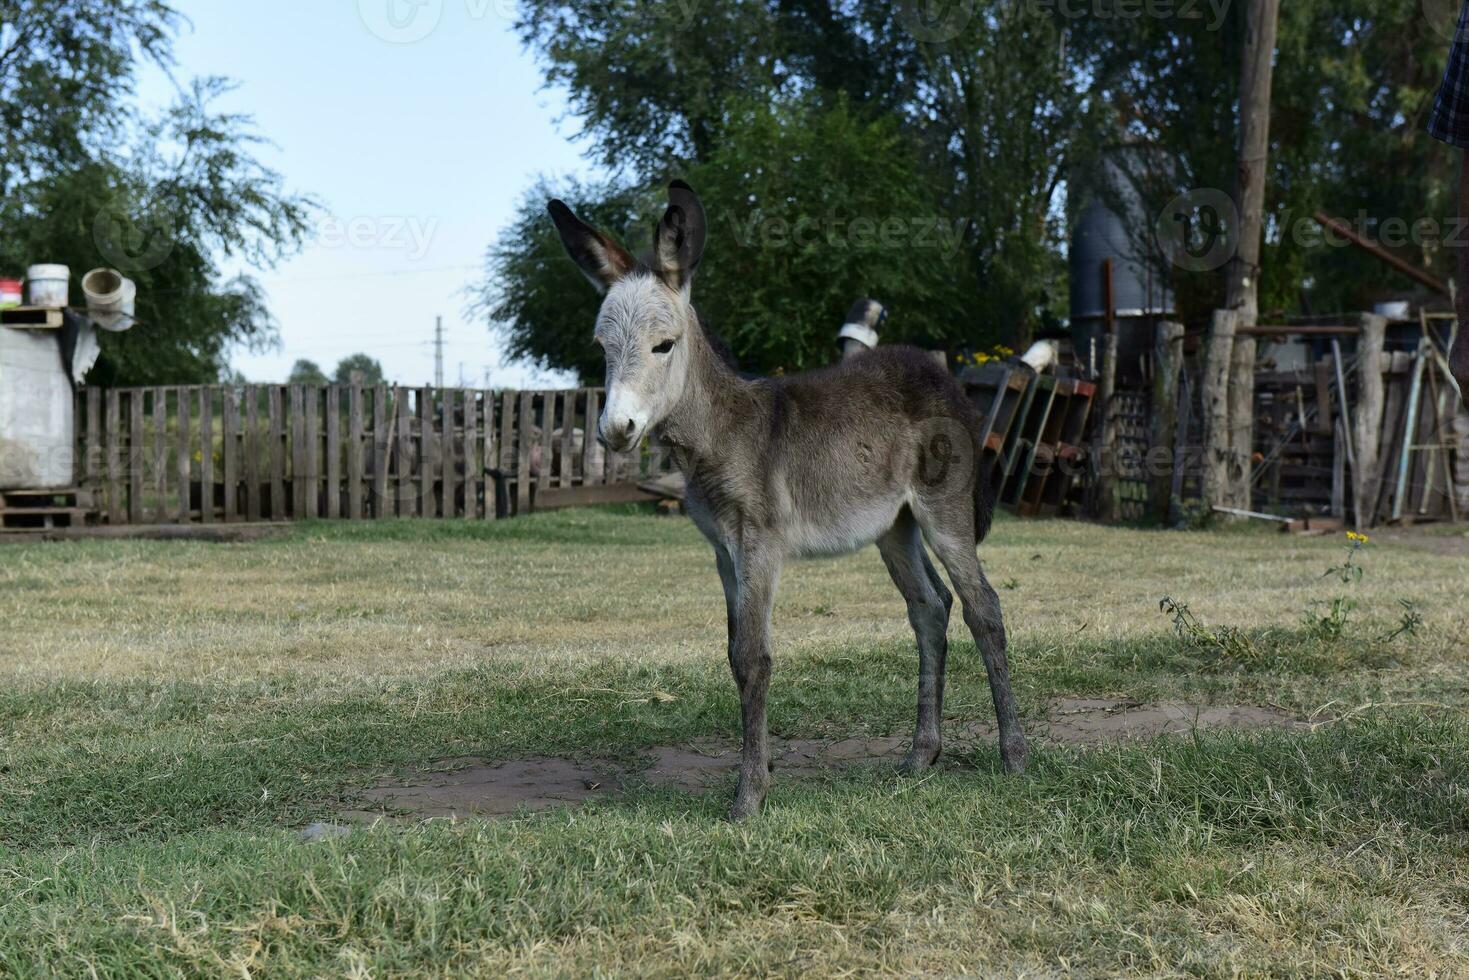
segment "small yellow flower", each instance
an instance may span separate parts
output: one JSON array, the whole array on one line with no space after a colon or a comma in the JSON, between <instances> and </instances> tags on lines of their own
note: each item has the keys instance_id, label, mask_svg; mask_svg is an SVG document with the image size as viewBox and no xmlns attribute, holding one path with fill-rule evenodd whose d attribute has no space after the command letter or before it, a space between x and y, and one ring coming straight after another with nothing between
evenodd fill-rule
<instances>
[{"instance_id":1,"label":"small yellow flower","mask_svg":"<svg viewBox=\"0 0 1469 980\"><path fill-rule=\"evenodd\" d=\"M1358 544L1367 544L1370 540L1369 535L1350 531L1345 533L1349 540Z\"/></svg>"}]
</instances>

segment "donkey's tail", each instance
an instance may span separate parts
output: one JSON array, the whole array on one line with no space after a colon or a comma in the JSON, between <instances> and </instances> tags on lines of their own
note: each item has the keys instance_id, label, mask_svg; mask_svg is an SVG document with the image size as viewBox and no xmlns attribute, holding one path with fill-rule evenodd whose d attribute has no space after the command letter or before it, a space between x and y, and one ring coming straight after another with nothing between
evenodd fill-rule
<instances>
[{"instance_id":1,"label":"donkey's tail","mask_svg":"<svg viewBox=\"0 0 1469 980\"><path fill-rule=\"evenodd\" d=\"M991 528L996 502L995 493L990 477L993 468L987 465L983 452L977 452L974 485L974 519L976 544L983 541Z\"/></svg>"}]
</instances>

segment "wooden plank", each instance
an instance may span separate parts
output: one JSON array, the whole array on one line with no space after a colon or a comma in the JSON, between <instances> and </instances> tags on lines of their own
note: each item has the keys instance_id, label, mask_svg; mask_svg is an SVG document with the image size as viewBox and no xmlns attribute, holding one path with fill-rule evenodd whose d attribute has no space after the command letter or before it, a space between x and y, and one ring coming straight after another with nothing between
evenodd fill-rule
<instances>
[{"instance_id":1,"label":"wooden plank","mask_svg":"<svg viewBox=\"0 0 1469 980\"><path fill-rule=\"evenodd\" d=\"M214 447L213 402L214 387L202 385L198 390L197 397L199 414L200 468L200 523L209 524L214 523L215 513Z\"/></svg>"},{"instance_id":2,"label":"wooden plank","mask_svg":"<svg viewBox=\"0 0 1469 980\"><path fill-rule=\"evenodd\" d=\"M321 390L320 386L311 385L303 387L304 412L303 426L305 485L303 496L304 514L310 520L320 515L320 467L321 437L320 412Z\"/></svg>"},{"instance_id":3,"label":"wooden plank","mask_svg":"<svg viewBox=\"0 0 1469 980\"><path fill-rule=\"evenodd\" d=\"M412 420L407 389L398 386L395 390L397 452L397 499L399 516L417 516L416 493L413 483L412 457L413 453Z\"/></svg>"},{"instance_id":4,"label":"wooden plank","mask_svg":"<svg viewBox=\"0 0 1469 980\"><path fill-rule=\"evenodd\" d=\"M167 402L165 389L158 387L150 389L152 396L152 411L154 502L153 500L152 519L154 523L165 523L167 490Z\"/></svg>"},{"instance_id":5,"label":"wooden plank","mask_svg":"<svg viewBox=\"0 0 1469 980\"><path fill-rule=\"evenodd\" d=\"M501 392L499 441L493 463L487 462L487 467L492 466L500 473L494 484L496 505L489 508L492 517L499 518L499 496L504 495L507 517L511 508L510 503L511 488L507 477L514 467L514 460L512 455L514 451L514 419L518 397L514 392ZM487 484L487 497L490 489Z\"/></svg>"},{"instance_id":6,"label":"wooden plank","mask_svg":"<svg viewBox=\"0 0 1469 980\"><path fill-rule=\"evenodd\" d=\"M557 485L564 488L572 486L574 477L572 461L573 457L573 441L578 393L573 390L562 394L561 434L558 477Z\"/></svg>"},{"instance_id":7,"label":"wooden plank","mask_svg":"<svg viewBox=\"0 0 1469 980\"><path fill-rule=\"evenodd\" d=\"M95 386L87 386L86 391L87 418L86 423L86 450L83 457L88 484L94 488L100 485L102 479L105 456L102 435L102 390Z\"/></svg>"},{"instance_id":8,"label":"wooden plank","mask_svg":"<svg viewBox=\"0 0 1469 980\"><path fill-rule=\"evenodd\" d=\"M482 408L483 452L477 474L483 489L485 518L492 520L496 518L495 492L496 481L488 472L496 466L495 411L495 397L492 391L486 390L483 394Z\"/></svg>"},{"instance_id":9,"label":"wooden plank","mask_svg":"<svg viewBox=\"0 0 1469 980\"><path fill-rule=\"evenodd\" d=\"M600 466L596 465L599 459L597 451L600 448L595 437L600 411L600 392L596 389L588 389L586 393L585 434L583 449L583 485L597 485L600 481Z\"/></svg>"},{"instance_id":10,"label":"wooden plank","mask_svg":"<svg viewBox=\"0 0 1469 980\"><path fill-rule=\"evenodd\" d=\"M126 523L127 515L123 494L123 455L119 392L116 388L106 391L106 441L107 489L109 524L120 525Z\"/></svg>"},{"instance_id":11,"label":"wooden plank","mask_svg":"<svg viewBox=\"0 0 1469 980\"><path fill-rule=\"evenodd\" d=\"M180 387L176 389L177 414L176 430L176 464L179 483L176 516L177 523L190 523L192 510L191 423L191 400L188 388Z\"/></svg>"},{"instance_id":12,"label":"wooden plank","mask_svg":"<svg viewBox=\"0 0 1469 980\"><path fill-rule=\"evenodd\" d=\"M516 516L524 516L530 513L532 476L531 471L531 446L533 435L532 425L534 392L525 391L520 393L516 430L517 452L516 481Z\"/></svg>"},{"instance_id":13,"label":"wooden plank","mask_svg":"<svg viewBox=\"0 0 1469 980\"><path fill-rule=\"evenodd\" d=\"M129 523L138 524L144 523L143 488L145 473L146 447L144 428L144 389L134 388L128 392L130 428L128 462L129 490Z\"/></svg>"},{"instance_id":14,"label":"wooden plank","mask_svg":"<svg viewBox=\"0 0 1469 980\"><path fill-rule=\"evenodd\" d=\"M542 406L540 444L541 449L539 473L537 475L537 493L548 490L552 487L553 455L554 451L553 432L555 427L558 396L556 392L548 391L539 395Z\"/></svg>"},{"instance_id":15,"label":"wooden plank","mask_svg":"<svg viewBox=\"0 0 1469 980\"><path fill-rule=\"evenodd\" d=\"M388 469L390 429L388 421L388 388L380 383L374 388L372 442L373 446L372 499L372 517L380 519L396 513L388 494Z\"/></svg>"},{"instance_id":16,"label":"wooden plank","mask_svg":"<svg viewBox=\"0 0 1469 980\"><path fill-rule=\"evenodd\" d=\"M477 391L465 391L464 406L463 453L464 479L464 500L463 517L467 520L476 520L479 515L479 495L483 482L483 467L478 463Z\"/></svg>"},{"instance_id":17,"label":"wooden plank","mask_svg":"<svg viewBox=\"0 0 1469 980\"><path fill-rule=\"evenodd\" d=\"M347 469L348 491L348 519L360 521L363 517L364 461L364 442L363 389L361 384L354 381L350 386L349 397L349 421Z\"/></svg>"},{"instance_id":18,"label":"wooden plank","mask_svg":"<svg viewBox=\"0 0 1469 980\"><path fill-rule=\"evenodd\" d=\"M1374 519L1378 485L1381 424L1384 408L1384 350L1386 318L1375 315L1363 315L1358 358L1358 396L1354 411L1352 444L1354 448L1357 480L1354 490L1354 515L1356 528L1363 531Z\"/></svg>"},{"instance_id":19,"label":"wooden plank","mask_svg":"<svg viewBox=\"0 0 1469 980\"><path fill-rule=\"evenodd\" d=\"M261 465L263 450L269 451L263 440L259 416L259 387L248 385L243 388L245 428L242 442L235 451L242 455L245 483L245 501L246 518L252 522L260 521L264 512ZM238 508L231 512L230 520L237 520ZM238 429L240 415L236 413L235 424ZM237 480L241 468L236 468Z\"/></svg>"},{"instance_id":20,"label":"wooden plank","mask_svg":"<svg viewBox=\"0 0 1469 980\"><path fill-rule=\"evenodd\" d=\"M419 463L420 505L422 517L437 517L437 503L434 496L437 444L434 435L434 389L423 386L418 393L418 407L420 456Z\"/></svg>"},{"instance_id":21,"label":"wooden plank","mask_svg":"<svg viewBox=\"0 0 1469 980\"><path fill-rule=\"evenodd\" d=\"M341 446L341 421L340 416L342 388L337 385L329 385L326 390L326 516L330 519L341 518L341 477L342 473Z\"/></svg>"},{"instance_id":22,"label":"wooden plank","mask_svg":"<svg viewBox=\"0 0 1469 980\"><path fill-rule=\"evenodd\" d=\"M500 438L497 457L492 466L506 472L513 471L515 464L514 422L518 400L518 393L506 391L501 394Z\"/></svg>"},{"instance_id":23,"label":"wooden plank","mask_svg":"<svg viewBox=\"0 0 1469 980\"><path fill-rule=\"evenodd\" d=\"M258 482L251 485L249 481L258 478L257 467L250 464L249 455L255 452L257 440L251 435L242 446L240 438L240 411L233 385L221 388L222 400L222 462L224 483L223 496L225 522L237 522L241 517L238 497L242 447L247 454L244 467L247 475L246 499L254 503L256 520L258 519L259 493ZM255 388L247 386L243 390L248 407L253 407L249 401L255 394ZM250 411L250 429L254 428L256 412Z\"/></svg>"},{"instance_id":24,"label":"wooden plank","mask_svg":"<svg viewBox=\"0 0 1469 980\"><path fill-rule=\"evenodd\" d=\"M441 490L440 516L444 518L453 518L456 514L456 469L454 436L456 427L455 414L455 390L444 388L441 392L440 425L440 458L439 463Z\"/></svg>"},{"instance_id":25,"label":"wooden plank","mask_svg":"<svg viewBox=\"0 0 1469 980\"><path fill-rule=\"evenodd\" d=\"M271 516L273 521L284 521L286 514L285 490L285 431L283 415L283 388L273 384L268 390L269 431L268 436L271 497Z\"/></svg>"},{"instance_id":26,"label":"wooden plank","mask_svg":"<svg viewBox=\"0 0 1469 980\"><path fill-rule=\"evenodd\" d=\"M288 424L289 440L289 473L292 490L291 518L295 520L301 520L305 511L305 482L303 478L305 469L304 450L304 393L301 385L289 385L288 390L289 420Z\"/></svg>"},{"instance_id":27,"label":"wooden plank","mask_svg":"<svg viewBox=\"0 0 1469 980\"><path fill-rule=\"evenodd\" d=\"M535 512L571 507L588 506L603 504L655 501L663 498L632 483L616 483L612 484L537 491Z\"/></svg>"}]
</instances>

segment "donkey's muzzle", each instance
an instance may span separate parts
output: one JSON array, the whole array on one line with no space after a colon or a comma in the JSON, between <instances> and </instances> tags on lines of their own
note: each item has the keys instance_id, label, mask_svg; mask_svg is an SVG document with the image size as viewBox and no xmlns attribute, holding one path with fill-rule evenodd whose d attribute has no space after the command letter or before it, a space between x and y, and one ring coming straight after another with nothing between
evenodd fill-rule
<instances>
[{"instance_id":1,"label":"donkey's muzzle","mask_svg":"<svg viewBox=\"0 0 1469 980\"><path fill-rule=\"evenodd\" d=\"M610 420L604 417L598 424L597 440L604 448L617 453L625 452L635 445L639 435L637 422L633 419Z\"/></svg>"}]
</instances>

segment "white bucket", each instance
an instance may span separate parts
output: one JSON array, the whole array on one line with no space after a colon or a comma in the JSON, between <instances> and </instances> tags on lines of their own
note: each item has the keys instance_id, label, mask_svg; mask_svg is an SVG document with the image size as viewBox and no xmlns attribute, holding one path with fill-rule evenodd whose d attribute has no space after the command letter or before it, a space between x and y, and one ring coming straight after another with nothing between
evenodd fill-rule
<instances>
[{"instance_id":1,"label":"white bucket","mask_svg":"<svg viewBox=\"0 0 1469 980\"><path fill-rule=\"evenodd\" d=\"M56 308L67 306L69 299L69 287L70 271L67 266L56 264L40 264L29 267L27 271L27 300L31 306Z\"/></svg>"},{"instance_id":2,"label":"white bucket","mask_svg":"<svg viewBox=\"0 0 1469 980\"><path fill-rule=\"evenodd\" d=\"M1411 309L1409 301L1393 301L1375 304L1373 312L1388 319L1401 321L1409 319Z\"/></svg>"},{"instance_id":3,"label":"white bucket","mask_svg":"<svg viewBox=\"0 0 1469 980\"><path fill-rule=\"evenodd\" d=\"M104 268L90 270L82 279L82 289L86 299L88 315L100 328L115 332L125 331L134 325L136 284L115 270Z\"/></svg>"}]
</instances>

